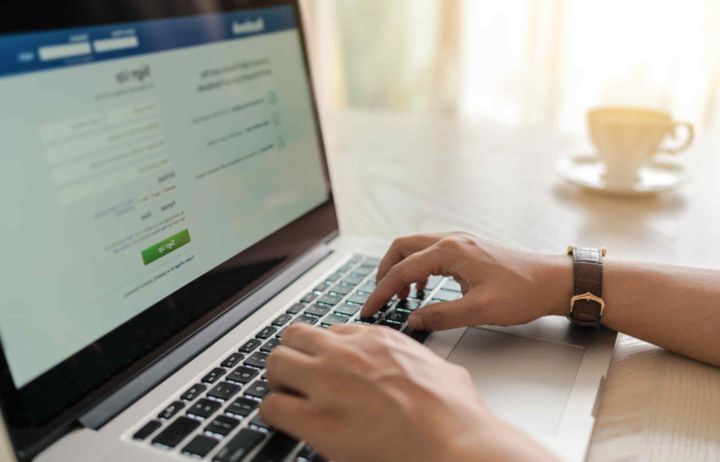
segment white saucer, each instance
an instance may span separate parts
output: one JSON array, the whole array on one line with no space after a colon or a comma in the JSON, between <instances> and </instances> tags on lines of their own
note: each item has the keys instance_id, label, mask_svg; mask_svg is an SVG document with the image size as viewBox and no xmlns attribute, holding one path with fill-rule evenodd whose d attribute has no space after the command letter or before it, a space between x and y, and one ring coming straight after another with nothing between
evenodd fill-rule
<instances>
[{"instance_id":1,"label":"white saucer","mask_svg":"<svg viewBox=\"0 0 720 462\"><path fill-rule=\"evenodd\" d=\"M640 169L638 181L634 184L621 187L607 185L603 177L605 168L602 162L594 155L563 156L556 165L562 178L568 182L587 189L608 194L623 195L640 195L651 194L671 190L686 180L687 176L683 167L677 164L656 159Z\"/></svg>"}]
</instances>

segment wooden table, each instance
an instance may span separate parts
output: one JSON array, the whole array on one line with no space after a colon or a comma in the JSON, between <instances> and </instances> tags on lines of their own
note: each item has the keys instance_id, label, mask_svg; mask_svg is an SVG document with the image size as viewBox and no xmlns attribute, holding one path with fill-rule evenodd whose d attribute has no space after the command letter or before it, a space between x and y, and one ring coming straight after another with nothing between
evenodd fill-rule
<instances>
[{"instance_id":1,"label":"wooden table","mask_svg":"<svg viewBox=\"0 0 720 462\"><path fill-rule=\"evenodd\" d=\"M652 197L624 199L593 194L563 183L555 172L555 162L561 154L590 152L582 133L575 138L453 119L420 117L371 112L345 112L324 114L324 128L342 232L387 237L424 231L464 230L520 247L543 252L561 252L568 243L579 245L605 245L615 257L720 268L720 143L703 137L684 158L692 179L676 191ZM592 461L621 460L720 460L720 369L689 360L628 336L619 335L587 458Z\"/></svg>"}]
</instances>

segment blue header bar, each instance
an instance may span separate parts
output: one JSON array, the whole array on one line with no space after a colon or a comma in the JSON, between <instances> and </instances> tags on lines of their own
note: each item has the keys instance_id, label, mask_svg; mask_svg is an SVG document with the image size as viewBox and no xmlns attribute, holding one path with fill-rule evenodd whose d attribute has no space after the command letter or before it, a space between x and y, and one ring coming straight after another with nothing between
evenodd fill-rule
<instances>
[{"instance_id":1,"label":"blue header bar","mask_svg":"<svg viewBox=\"0 0 720 462\"><path fill-rule=\"evenodd\" d=\"M288 6L227 13L166 19L58 30L53 31L0 36L0 77L91 63L229 40L233 40L297 28L293 7Z\"/></svg>"}]
</instances>

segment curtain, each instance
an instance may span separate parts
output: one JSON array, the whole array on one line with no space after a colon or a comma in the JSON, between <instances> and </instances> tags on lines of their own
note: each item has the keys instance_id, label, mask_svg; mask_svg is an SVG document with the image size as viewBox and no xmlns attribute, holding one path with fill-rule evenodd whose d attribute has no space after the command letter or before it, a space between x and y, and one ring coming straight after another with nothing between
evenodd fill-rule
<instances>
[{"instance_id":1,"label":"curtain","mask_svg":"<svg viewBox=\"0 0 720 462\"><path fill-rule=\"evenodd\" d=\"M583 126L585 110L595 105L624 104L663 108L695 123L702 130L720 126L718 94L720 85L720 2L711 0L304 0L307 25L310 32L312 61L322 105L330 108L361 107L400 111L440 113L487 119L503 124L574 131Z\"/></svg>"}]
</instances>

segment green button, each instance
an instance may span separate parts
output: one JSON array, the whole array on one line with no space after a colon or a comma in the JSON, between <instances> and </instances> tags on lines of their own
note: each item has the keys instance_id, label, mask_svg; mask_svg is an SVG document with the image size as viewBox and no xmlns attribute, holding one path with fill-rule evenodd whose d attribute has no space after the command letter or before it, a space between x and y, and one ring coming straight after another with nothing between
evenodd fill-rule
<instances>
[{"instance_id":1,"label":"green button","mask_svg":"<svg viewBox=\"0 0 720 462\"><path fill-rule=\"evenodd\" d=\"M141 252L144 264L148 265L162 257L171 253L187 244L191 241L188 229L186 229L170 237L147 248Z\"/></svg>"}]
</instances>

